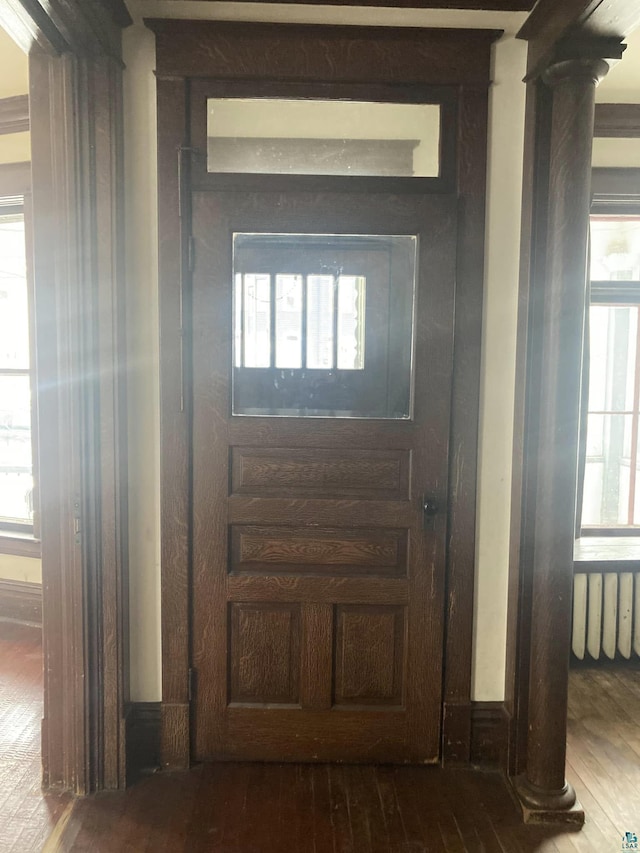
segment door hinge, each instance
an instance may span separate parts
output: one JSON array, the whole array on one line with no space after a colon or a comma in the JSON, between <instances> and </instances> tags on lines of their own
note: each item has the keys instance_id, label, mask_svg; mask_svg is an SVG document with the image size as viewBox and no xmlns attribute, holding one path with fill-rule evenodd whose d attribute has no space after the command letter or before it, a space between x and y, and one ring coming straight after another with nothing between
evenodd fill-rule
<instances>
[{"instance_id":1,"label":"door hinge","mask_svg":"<svg viewBox=\"0 0 640 853\"><path fill-rule=\"evenodd\" d=\"M81 505L80 496L75 496L73 503L73 523L74 541L76 545L81 545Z\"/></svg>"},{"instance_id":2,"label":"door hinge","mask_svg":"<svg viewBox=\"0 0 640 853\"><path fill-rule=\"evenodd\" d=\"M195 238L191 235L188 239L188 272L193 273L195 266Z\"/></svg>"},{"instance_id":3,"label":"door hinge","mask_svg":"<svg viewBox=\"0 0 640 853\"><path fill-rule=\"evenodd\" d=\"M196 674L194 668L188 668L188 698L189 702L193 701L195 692L196 678Z\"/></svg>"}]
</instances>

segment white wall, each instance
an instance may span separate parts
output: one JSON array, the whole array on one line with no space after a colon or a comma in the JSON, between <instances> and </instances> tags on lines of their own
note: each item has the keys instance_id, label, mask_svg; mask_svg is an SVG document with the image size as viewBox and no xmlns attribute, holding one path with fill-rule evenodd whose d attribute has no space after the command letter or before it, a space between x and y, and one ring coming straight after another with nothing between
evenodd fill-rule
<instances>
[{"instance_id":1,"label":"white wall","mask_svg":"<svg viewBox=\"0 0 640 853\"><path fill-rule=\"evenodd\" d=\"M637 30L626 42L627 47L622 60L613 66L596 90L596 103L640 103L640 30ZM594 138L592 161L594 167L640 167L640 139L619 138Z\"/></svg>"},{"instance_id":2,"label":"white wall","mask_svg":"<svg viewBox=\"0 0 640 853\"><path fill-rule=\"evenodd\" d=\"M517 317L525 88L522 82L526 66L526 42L505 38L495 46L493 84L490 100L490 115L485 283L479 446L477 540L472 699L479 701L498 701L504 698L508 574Z\"/></svg>"},{"instance_id":3,"label":"white wall","mask_svg":"<svg viewBox=\"0 0 640 853\"><path fill-rule=\"evenodd\" d=\"M6 32L0 28L0 99L22 95L28 93L28 61L27 57ZM0 164L30 161L30 136L28 132L0 135Z\"/></svg>"},{"instance_id":4,"label":"white wall","mask_svg":"<svg viewBox=\"0 0 640 853\"><path fill-rule=\"evenodd\" d=\"M158 297L157 252L156 129L155 36L141 24L124 31L124 57L127 68L124 77L127 276L128 420L129 462L130 626L131 701L154 701L161 698L160 620L160 471Z\"/></svg>"},{"instance_id":5,"label":"white wall","mask_svg":"<svg viewBox=\"0 0 640 853\"><path fill-rule=\"evenodd\" d=\"M640 139L632 138L597 138L593 141L592 164L596 167L629 167L640 168ZM640 103L640 91L638 97Z\"/></svg>"},{"instance_id":6,"label":"white wall","mask_svg":"<svg viewBox=\"0 0 640 853\"><path fill-rule=\"evenodd\" d=\"M525 44L512 38L526 16L512 13L356 8L193 2L186 0L144 0L128 4L137 23L124 34L126 147L128 236L129 343L132 366L129 421L130 425L131 699L150 702L160 698L159 458L158 359L157 335L156 152L154 57L153 35L140 23L143 16L383 25L504 28L507 33L495 48L494 73L495 84L491 93L489 190L482 392L479 457L480 462L476 609L474 629L474 699L499 701L504 695L510 485L521 184L522 139L523 135Z\"/></svg>"}]
</instances>

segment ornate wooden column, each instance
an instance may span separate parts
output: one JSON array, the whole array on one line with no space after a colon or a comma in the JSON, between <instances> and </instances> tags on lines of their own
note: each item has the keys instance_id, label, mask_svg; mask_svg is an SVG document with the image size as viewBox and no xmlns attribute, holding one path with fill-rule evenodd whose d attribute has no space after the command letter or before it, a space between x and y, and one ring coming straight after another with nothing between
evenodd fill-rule
<instances>
[{"instance_id":1,"label":"ornate wooden column","mask_svg":"<svg viewBox=\"0 0 640 853\"><path fill-rule=\"evenodd\" d=\"M526 821L561 820L581 823L585 817L565 776L567 704L573 575L574 519L577 476L577 440L579 424L581 367L587 278L587 249L595 88L610 66L593 44L580 55L574 48L571 58L556 59L543 70L539 84L550 88L552 104L549 146L546 243L543 275L538 279L540 306L537 328L529 329L539 348L537 410L529 415L536 435L537 451L530 474L535 481L531 547L531 626L526 771L515 780Z\"/></svg>"}]
</instances>

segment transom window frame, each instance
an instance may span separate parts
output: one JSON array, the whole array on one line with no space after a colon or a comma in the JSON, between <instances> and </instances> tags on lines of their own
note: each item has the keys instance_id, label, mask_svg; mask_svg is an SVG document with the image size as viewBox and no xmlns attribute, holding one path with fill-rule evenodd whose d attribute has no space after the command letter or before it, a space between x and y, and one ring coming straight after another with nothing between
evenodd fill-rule
<instances>
[{"instance_id":1,"label":"transom window frame","mask_svg":"<svg viewBox=\"0 0 640 853\"><path fill-rule=\"evenodd\" d=\"M283 188L293 191L343 190L347 179L350 191L360 191L400 193L451 192L456 190L457 170L457 148L458 94L455 86L416 84L408 88L384 84L364 85L356 82L323 84L285 81L261 81L259 95L254 81L232 80L222 81L210 78L190 80L191 126L191 185L193 189L248 189L275 190ZM207 162L208 137L207 122L208 114L207 105L210 98L241 99L249 98L328 101L341 100L365 103L436 105L440 106L439 175L434 177L425 177L301 174L209 172Z\"/></svg>"}]
</instances>

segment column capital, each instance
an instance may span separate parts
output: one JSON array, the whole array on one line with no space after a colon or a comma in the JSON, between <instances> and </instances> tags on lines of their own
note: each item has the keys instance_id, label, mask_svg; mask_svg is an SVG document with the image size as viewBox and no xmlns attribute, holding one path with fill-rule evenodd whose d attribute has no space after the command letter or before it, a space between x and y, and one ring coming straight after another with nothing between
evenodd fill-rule
<instances>
[{"instance_id":1,"label":"column capital","mask_svg":"<svg viewBox=\"0 0 640 853\"><path fill-rule=\"evenodd\" d=\"M626 48L619 38L585 37L578 38L572 37L558 42L550 52L533 64L525 77L525 81L540 79L552 87L571 80L588 80L596 85L605 77L610 67L621 59Z\"/></svg>"},{"instance_id":2,"label":"column capital","mask_svg":"<svg viewBox=\"0 0 640 853\"><path fill-rule=\"evenodd\" d=\"M600 58L571 58L554 61L542 72L542 80L551 88L567 83L590 82L596 87L609 71L610 65L606 59Z\"/></svg>"}]
</instances>

